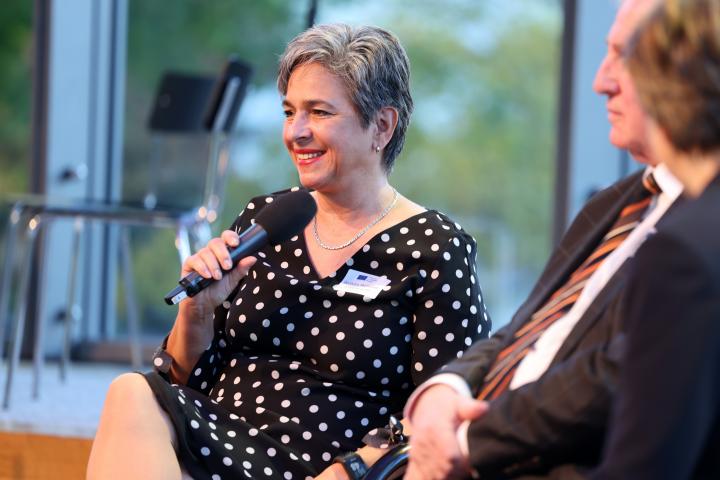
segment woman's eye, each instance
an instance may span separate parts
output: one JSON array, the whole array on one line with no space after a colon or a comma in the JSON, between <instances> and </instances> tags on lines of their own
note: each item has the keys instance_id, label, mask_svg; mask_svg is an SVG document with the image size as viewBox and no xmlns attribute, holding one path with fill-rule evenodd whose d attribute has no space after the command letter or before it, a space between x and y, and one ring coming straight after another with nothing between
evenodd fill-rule
<instances>
[{"instance_id":1,"label":"woman's eye","mask_svg":"<svg viewBox=\"0 0 720 480\"><path fill-rule=\"evenodd\" d=\"M284 116L287 118L291 118L293 114L293 111L286 109L283 112Z\"/></svg>"},{"instance_id":2,"label":"woman's eye","mask_svg":"<svg viewBox=\"0 0 720 480\"><path fill-rule=\"evenodd\" d=\"M329 116L330 114L330 112L318 109L314 109L313 111L312 109L312 113L317 116Z\"/></svg>"}]
</instances>

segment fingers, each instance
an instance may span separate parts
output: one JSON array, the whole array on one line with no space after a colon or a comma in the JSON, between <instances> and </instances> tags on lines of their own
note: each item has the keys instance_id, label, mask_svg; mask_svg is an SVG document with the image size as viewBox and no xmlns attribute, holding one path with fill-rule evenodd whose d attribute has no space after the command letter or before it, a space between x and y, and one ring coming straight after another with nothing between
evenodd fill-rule
<instances>
[{"instance_id":1,"label":"fingers","mask_svg":"<svg viewBox=\"0 0 720 480\"><path fill-rule=\"evenodd\" d=\"M488 403L483 401L474 399L462 398L458 403L458 409L457 411L459 419L471 421L475 420L482 416L488 409Z\"/></svg>"},{"instance_id":2,"label":"fingers","mask_svg":"<svg viewBox=\"0 0 720 480\"><path fill-rule=\"evenodd\" d=\"M410 461L406 477L411 480L416 479L446 479L466 476L466 460L463 456L457 435L457 428L462 421L479 417L486 411L487 405L483 402L463 397L447 385L437 384L424 391L418 399L411 416L412 434L410 438Z\"/></svg>"},{"instance_id":3,"label":"fingers","mask_svg":"<svg viewBox=\"0 0 720 480\"><path fill-rule=\"evenodd\" d=\"M228 273L229 279L229 285L234 287L243 277L247 275L250 268L254 265L256 261L256 257L246 257L241 260L238 264L235 269Z\"/></svg>"},{"instance_id":4,"label":"fingers","mask_svg":"<svg viewBox=\"0 0 720 480\"><path fill-rule=\"evenodd\" d=\"M461 397L456 391L444 384L437 384L430 387L420 395L409 419L412 428L423 428L434 429L447 422L453 422L457 423L457 407L458 401ZM442 405L442 409L437 407Z\"/></svg>"},{"instance_id":5,"label":"fingers","mask_svg":"<svg viewBox=\"0 0 720 480\"><path fill-rule=\"evenodd\" d=\"M241 274L243 276L247 275L251 267L256 263L257 259L256 257L246 257L241 260L236 268Z\"/></svg>"},{"instance_id":6,"label":"fingers","mask_svg":"<svg viewBox=\"0 0 720 480\"><path fill-rule=\"evenodd\" d=\"M410 460L408 470L410 475L405 477L427 480L452 478L462 460L462 455L454 432L446 431L431 437L422 435L418 438L417 434L410 438Z\"/></svg>"},{"instance_id":7,"label":"fingers","mask_svg":"<svg viewBox=\"0 0 720 480\"><path fill-rule=\"evenodd\" d=\"M238 235L234 231L226 230L221 235L221 237L211 239L205 247L201 249L195 254L189 257L183 265L182 272L182 277L191 271L195 271L205 278L214 278L216 281L222 278L223 272L232 268L232 259L230 255L230 249L238 245L239 241Z\"/></svg>"},{"instance_id":8,"label":"fingers","mask_svg":"<svg viewBox=\"0 0 720 480\"><path fill-rule=\"evenodd\" d=\"M235 247L239 245L239 235L235 231L231 230L226 230L221 233L220 237L229 247Z\"/></svg>"},{"instance_id":9,"label":"fingers","mask_svg":"<svg viewBox=\"0 0 720 480\"><path fill-rule=\"evenodd\" d=\"M405 473L403 477L404 480L423 480L423 478L420 474L419 470L415 462L411 459L409 463Z\"/></svg>"}]
</instances>

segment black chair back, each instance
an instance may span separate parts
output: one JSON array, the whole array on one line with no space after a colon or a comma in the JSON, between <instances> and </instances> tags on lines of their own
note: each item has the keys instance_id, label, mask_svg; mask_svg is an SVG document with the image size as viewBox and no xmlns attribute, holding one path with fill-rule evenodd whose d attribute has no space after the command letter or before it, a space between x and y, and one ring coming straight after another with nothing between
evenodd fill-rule
<instances>
[{"instance_id":1,"label":"black chair back","mask_svg":"<svg viewBox=\"0 0 720 480\"><path fill-rule=\"evenodd\" d=\"M386 453L369 469L363 480L393 480L403 478L408 463L410 446L406 442L393 447Z\"/></svg>"}]
</instances>

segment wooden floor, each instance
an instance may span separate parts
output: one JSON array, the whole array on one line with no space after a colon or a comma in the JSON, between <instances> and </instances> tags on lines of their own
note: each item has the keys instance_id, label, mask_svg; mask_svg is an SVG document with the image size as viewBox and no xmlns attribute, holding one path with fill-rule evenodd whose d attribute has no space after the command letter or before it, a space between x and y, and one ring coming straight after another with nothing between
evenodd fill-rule
<instances>
[{"instance_id":1,"label":"wooden floor","mask_svg":"<svg viewBox=\"0 0 720 480\"><path fill-rule=\"evenodd\" d=\"M23 362L16 372L9 409L0 409L0 480L63 480L84 479L87 461L107 389L113 378L131 368L127 365L78 363L71 364L66 381L60 381L56 364L47 363L41 376L39 398L32 397L33 373L32 366ZM0 371L0 387L5 383L4 372Z\"/></svg>"},{"instance_id":2,"label":"wooden floor","mask_svg":"<svg viewBox=\"0 0 720 480\"><path fill-rule=\"evenodd\" d=\"M0 432L0 479L22 480L77 479L85 479L85 470L91 447L91 440L84 438L61 437L23 433L16 433Z\"/></svg>"}]
</instances>

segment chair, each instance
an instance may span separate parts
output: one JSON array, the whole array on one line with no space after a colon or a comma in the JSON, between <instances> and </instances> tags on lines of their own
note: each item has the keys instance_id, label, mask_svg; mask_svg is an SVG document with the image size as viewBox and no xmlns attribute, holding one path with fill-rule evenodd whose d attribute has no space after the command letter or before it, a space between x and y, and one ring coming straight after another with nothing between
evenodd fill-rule
<instances>
[{"instance_id":1,"label":"chair","mask_svg":"<svg viewBox=\"0 0 720 480\"><path fill-rule=\"evenodd\" d=\"M198 206L179 208L159 207L156 184L152 183L142 202L109 203L83 200L53 199L40 196L25 196L14 201L9 220L5 256L0 286L0 359L4 353L6 324L11 323L6 381L2 408L9 408L13 376L19 361L21 342L23 337L29 286L29 269L24 267L32 264L39 232L58 219L75 219L64 325L64 339L60 365L60 376L64 379L67 368L72 323L78 320L79 310L75 305L75 292L81 233L86 220L119 225L120 236L119 251L121 273L124 280L132 363L134 368L141 368L139 325L131 265L130 245L126 226L173 228L176 234L176 245L181 262L195 249L205 244L211 237L210 225L216 218L222 202L225 176L229 160L232 134L251 73L249 65L234 59L227 62L220 78L166 72L160 83L149 125L151 132L181 135L200 129L210 133L210 146L202 203ZM39 379L44 357L42 350L44 321L38 317L33 342L33 398L39 395ZM19 277L15 316L9 316L11 280L17 268ZM15 249L24 235L26 251L21 262L14 268ZM157 169L159 158L157 154L150 158L150 169Z\"/></svg>"},{"instance_id":2,"label":"chair","mask_svg":"<svg viewBox=\"0 0 720 480\"><path fill-rule=\"evenodd\" d=\"M403 478L408 463L410 446L406 443L401 443L394 446L372 465L364 476L364 480L394 480Z\"/></svg>"}]
</instances>

